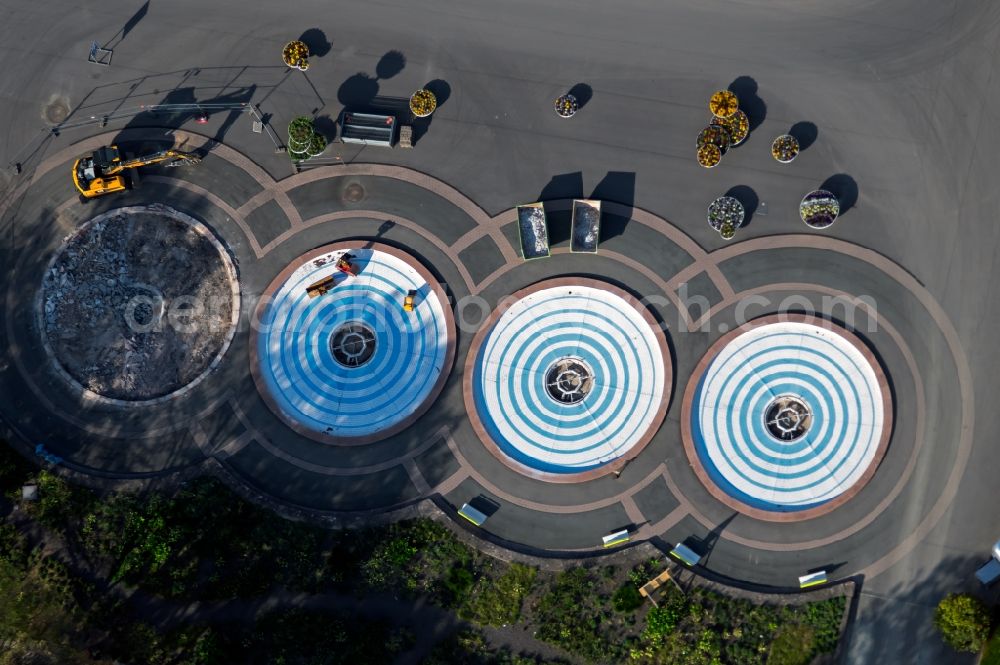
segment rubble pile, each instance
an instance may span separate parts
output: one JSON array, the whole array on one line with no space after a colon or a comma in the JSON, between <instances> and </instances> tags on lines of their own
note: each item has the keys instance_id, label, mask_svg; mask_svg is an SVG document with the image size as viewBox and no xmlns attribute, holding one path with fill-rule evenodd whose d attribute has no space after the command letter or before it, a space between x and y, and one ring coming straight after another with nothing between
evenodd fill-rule
<instances>
[{"instance_id":1,"label":"rubble pile","mask_svg":"<svg viewBox=\"0 0 1000 665\"><path fill-rule=\"evenodd\" d=\"M92 220L68 240L44 277L41 316L48 343L62 367L82 386L104 397L131 401L146 400L166 395L188 384L207 369L228 340L233 311L233 268L218 246L176 212L161 206L115 210Z\"/></svg>"}]
</instances>

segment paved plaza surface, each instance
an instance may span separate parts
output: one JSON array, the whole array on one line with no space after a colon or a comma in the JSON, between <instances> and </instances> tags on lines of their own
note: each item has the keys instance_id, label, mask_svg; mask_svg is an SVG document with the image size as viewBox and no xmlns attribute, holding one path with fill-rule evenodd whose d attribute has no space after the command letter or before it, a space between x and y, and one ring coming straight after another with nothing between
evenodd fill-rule
<instances>
[{"instance_id":1,"label":"paved plaza surface","mask_svg":"<svg viewBox=\"0 0 1000 665\"><path fill-rule=\"evenodd\" d=\"M972 574L1000 533L997 503L998 356L995 342L1000 313L994 291L1000 198L989 156L1000 143L1000 127L990 117L1000 98L994 75L1000 44L1000 5L990 2L754 0L739 2L510 2L486 4L374 2L333 6L312 1L281 5L175 0L117 9L62 2L3 4L0 162L23 166L0 172L3 283L0 292L0 414L17 441L62 456L65 467L98 481L171 477L211 466L255 494L317 516L380 514L431 496L452 509L481 494L499 507L485 525L486 537L529 551L575 555L599 550L601 536L625 525L663 545L693 539L706 550L705 571L740 582L787 588L811 568L860 581L860 601L848 638L845 663L966 663L944 647L929 625L933 606L948 591L972 588ZM878 466L862 488L836 509L808 520L782 521L740 512L713 495L691 464L682 439L682 403L692 375L713 344L748 318L824 305L873 352L891 393L891 437ZM666 327L671 383L664 423L620 473L559 484L513 469L486 446L467 412L466 363L479 324L503 298L546 279L599 280L645 304L648 315ZM258 301L277 276L318 247L378 243L412 258L457 306L454 358L436 399L411 426L360 446L290 428L254 382L252 324ZM240 324L217 367L170 400L137 406L107 403L75 388L52 362L38 328L39 290L53 257L73 230L105 211L160 202L207 225L230 251L241 285ZM295 115L314 114L328 125L344 109L402 97L427 84L439 91L439 109L419 129L412 151L332 144L326 156L341 163L294 174L289 160L238 111L218 111L201 126L190 112L141 113L140 105L255 102L280 136ZM114 141L151 144L159 139L208 153L198 167L144 170L135 190L81 205L68 175L76 157ZM708 121L707 98L731 86L750 117L751 136L710 171L695 163L694 137ZM553 255L530 263L521 261L514 205L546 200ZM570 254L569 200L582 197L605 201L599 254ZM706 204L734 188L757 203L748 224L726 242L705 221ZM811 231L798 219L798 200L823 185L840 193L842 218L824 232ZM281 65L280 46L313 28L325 44L305 74ZM793 164L780 165L769 156L770 140L798 124L812 134ZM551 101L581 82L591 89L574 119L553 114ZM93 40L114 49L110 67L86 62Z\"/></svg>"}]
</instances>

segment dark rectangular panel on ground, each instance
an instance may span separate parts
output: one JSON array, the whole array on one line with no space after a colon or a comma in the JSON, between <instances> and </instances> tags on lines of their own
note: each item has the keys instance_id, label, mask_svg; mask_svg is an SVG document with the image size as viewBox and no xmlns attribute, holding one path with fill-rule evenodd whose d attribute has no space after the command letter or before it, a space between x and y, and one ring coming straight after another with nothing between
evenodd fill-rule
<instances>
[{"instance_id":1,"label":"dark rectangular panel on ground","mask_svg":"<svg viewBox=\"0 0 1000 665\"><path fill-rule=\"evenodd\" d=\"M262 190L261 185L244 170L210 152L202 160L200 164L171 167L154 166L142 168L140 178L147 173L181 179L197 185L214 194L234 208L238 208Z\"/></svg>"},{"instance_id":2,"label":"dark rectangular panel on ground","mask_svg":"<svg viewBox=\"0 0 1000 665\"><path fill-rule=\"evenodd\" d=\"M302 469L282 459L273 456L254 442L249 444L241 451L228 459L225 463L233 468L246 480L268 494L286 502L317 510L365 510L386 507L418 498L418 494L404 469L400 466L361 476L338 476L321 474Z\"/></svg>"},{"instance_id":3,"label":"dark rectangular panel on ground","mask_svg":"<svg viewBox=\"0 0 1000 665\"><path fill-rule=\"evenodd\" d=\"M491 495L472 479L467 479L445 497L456 509L471 499L482 495L498 504L499 508L484 524L483 529L502 539L515 543L529 543L536 547L551 550L569 550L587 548L601 549L603 536L626 527L631 523L623 506L619 503L603 508L582 513L562 514L541 512L516 505Z\"/></svg>"},{"instance_id":4,"label":"dark rectangular panel on ground","mask_svg":"<svg viewBox=\"0 0 1000 665\"><path fill-rule=\"evenodd\" d=\"M257 239L259 245L263 248L282 233L290 229L291 225L284 212L273 199L253 210L246 218L246 223Z\"/></svg>"},{"instance_id":5,"label":"dark rectangular panel on ground","mask_svg":"<svg viewBox=\"0 0 1000 665\"><path fill-rule=\"evenodd\" d=\"M430 448L414 458L415 463L426 480L432 488L458 471L460 467L457 461L450 451L445 441L439 438Z\"/></svg>"},{"instance_id":6,"label":"dark rectangular panel on ground","mask_svg":"<svg viewBox=\"0 0 1000 665\"><path fill-rule=\"evenodd\" d=\"M340 176L305 184L290 190L288 194L304 220L328 213L347 210L373 210L413 221L449 245L475 227L475 222L458 207L430 191L407 182L392 178L375 176ZM348 189L353 185L361 185L360 189ZM356 202L351 199L356 196L361 196Z\"/></svg>"},{"instance_id":7,"label":"dark rectangular panel on ground","mask_svg":"<svg viewBox=\"0 0 1000 665\"><path fill-rule=\"evenodd\" d=\"M663 477L659 476L648 485L633 496L634 501L648 522L655 523L662 519L679 506L679 502L670 492Z\"/></svg>"},{"instance_id":8,"label":"dark rectangular panel on ground","mask_svg":"<svg viewBox=\"0 0 1000 665\"><path fill-rule=\"evenodd\" d=\"M460 252L459 257L462 262L468 269L473 280L478 283L499 268L504 265L504 258L493 239L488 236L484 236Z\"/></svg>"}]
</instances>

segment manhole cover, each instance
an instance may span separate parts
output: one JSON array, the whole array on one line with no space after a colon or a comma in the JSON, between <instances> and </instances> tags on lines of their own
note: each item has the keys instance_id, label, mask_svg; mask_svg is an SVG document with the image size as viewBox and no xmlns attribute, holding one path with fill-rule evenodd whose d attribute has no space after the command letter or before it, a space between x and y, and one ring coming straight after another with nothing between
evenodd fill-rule
<instances>
[{"instance_id":1,"label":"manhole cover","mask_svg":"<svg viewBox=\"0 0 1000 665\"><path fill-rule=\"evenodd\" d=\"M361 201L365 198L366 194L364 187L358 183L352 183L345 188L342 195L342 201L350 203L356 203Z\"/></svg>"},{"instance_id":2,"label":"manhole cover","mask_svg":"<svg viewBox=\"0 0 1000 665\"><path fill-rule=\"evenodd\" d=\"M561 403L568 404L574 404L583 400L590 392L593 386L593 372L580 358L566 357L558 360L550 366L546 372L545 379L546 390L550 397Z\"/></svg>"},{"instance_id":3,"label":"manhole cover","mask_svg":"<svg viewBox=\"0 0 1000 665\"><path fill-rule=\"evenodd\" d=\"M68 117L70 109L67 100L58 98L45 106L43 112L43 118L48 122L52 124L57 124L62 122Z\"/></svg>"},{"instance_id":4,"label":"manhole cover","mask_svg":"<svg viewBox=\"0 0 1000 665\"><path fill-rule=\"evenodd\" d=\"M338 327L330 337L330 346L333 356L337 363L345 367L353 368L362 366L372 359L376 349L376 340L374 331L365 324L358 322L349 322Z\"/></svg>"}]
</instances>

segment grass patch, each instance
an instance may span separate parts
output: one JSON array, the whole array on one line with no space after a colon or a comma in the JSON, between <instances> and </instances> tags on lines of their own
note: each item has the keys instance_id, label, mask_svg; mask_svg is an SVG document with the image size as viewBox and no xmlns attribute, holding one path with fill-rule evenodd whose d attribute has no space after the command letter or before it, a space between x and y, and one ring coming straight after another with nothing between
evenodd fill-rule
<instances>
[{"instance_id":1,"label":"grass patch","mask_svg":"<svg viewBox=\"0 0 1000 665\"><path fill-rule=\"evenodd\" d=\"M983 657L979 665L1000 665L1000 630L996 630L991 638L987 643L984 649Z\"/></svg>"}]
</instances>

